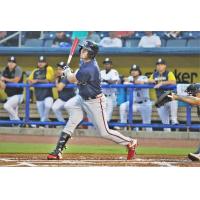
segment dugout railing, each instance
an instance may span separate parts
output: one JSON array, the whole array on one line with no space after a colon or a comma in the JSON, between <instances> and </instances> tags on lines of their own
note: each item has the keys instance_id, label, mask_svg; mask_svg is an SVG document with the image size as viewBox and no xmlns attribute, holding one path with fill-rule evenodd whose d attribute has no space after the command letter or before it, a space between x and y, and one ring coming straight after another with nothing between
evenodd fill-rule
<instances>
[{"instance_id":1,"label":"dugout railing","mask_svg":"<svg viewBox=\"0 0 200 200\"><path fill-rule=\"evenodd\" d=\"M103 88L120 88L129 89L129 103L128 122L126 123L119 123L115 122L109 123L110 126L131 127L138 127L167 128L189 128L200 129L200 124L192 124L191 119L191 106L188 104L186 104L186 123L171 125L173 124L166 124L154 123L148 124L138 123L134 123L134 114L132 108L132 107L134 100L134 94L133 92L135 88L154 88L153 84L138 85L130 84L112 84L108 85L102 85ZM44 122L33 120L30 119L30 87L37 87L44 88L55 87L55 83L43 84L37 84L31 85L27 83L19 83L17 84L13 83L9 83L5 85L8 87L17 88L21 87L25 88L25 116L23 120L0 120L0 125L6 125L6 124L10 125L14 124L31 125L61 125L65 125L65 123L64 122L52 121L48 121ZM176 89L176 85L173 85L169 86L165 86L162 88L167 89ZM92 123L84 121L82 121L81 124L88 126L92 126ZM74 84L70 84L66 87L69 88L73 88L77 86Z\"/></svg>"}]
</instances>

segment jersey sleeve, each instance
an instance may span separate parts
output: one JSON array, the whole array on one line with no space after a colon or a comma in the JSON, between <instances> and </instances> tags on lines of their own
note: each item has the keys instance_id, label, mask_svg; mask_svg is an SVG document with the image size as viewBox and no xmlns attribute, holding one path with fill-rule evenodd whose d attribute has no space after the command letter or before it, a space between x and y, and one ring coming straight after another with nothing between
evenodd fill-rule
<instances>
[{"instance_id":1,"label":"jersey sleeve","mask_svg":"<svg viewBox=\"0 0 200 200\"><path fill-rule=\"evenodd\" d=\"M150 75L149 80L155 80L153 78L153 74L151 74L151 77Z\"/></svg>"},{"instance_id":2,"label":"jersey sleeve","mask_svg":"<svg viewBox=\"0 0 200 200\"><path fill-rule=\"evenodd\" d=\"M54 80L54 71L52 67L50 66L48 66L47 69L46 75L46 79L51 82Z\"/></svg>"},{"instance_id":3,"label":"jersey sleeve","mask_svg":"<svg viewBox=\"0 0 200 200\"><path fill-rule=\"evenodd\" d=\"M21 69L17 67L15 71L15 77L21 77L22 75L22 70Z\"/></svg>"},{"instance_id":4,"label":"jersey sleeve","mask_svg":"<svg viewBox=\"0 0 200 200\"><path fill-rule=\"evenodd\" d=\"M36 70L36 69L32 71L28 78L28 80L33 80L34 78L34 73Z\"/></svg>"},{"instance_id":5,"label":"jersey sleeve","mask_svg":"<svg viewBox=\"0 0 200 200\"><path fill-rule=\"evenodd\" d=\"M117 80L116 81L120 80L119 75L119 74L115 69L113 73L112 79L113 81Z\"/></svg>"},{"instance_id":6,"label":"jersey sleeve","mask_svg":"<svg viewBox=\"0 0 200 200\"><path fill-rule=\"evenodd\" d=\"M77 75L75 75L77 80L80 82L87 82L90 78L90 73L86 71L80 70L75 74Z\"/></svg>"},{"instance_id":7,"label":"jersey sleeve","mask_svg":"<svg viewBox=\"0 0 200 200\"><path fill-rule=\"evenodd\" d=\"M176 81L175 74L174 76L173 72L169 72L168 75L168 80L171 81Z\"/></svg>"}]
</instances>

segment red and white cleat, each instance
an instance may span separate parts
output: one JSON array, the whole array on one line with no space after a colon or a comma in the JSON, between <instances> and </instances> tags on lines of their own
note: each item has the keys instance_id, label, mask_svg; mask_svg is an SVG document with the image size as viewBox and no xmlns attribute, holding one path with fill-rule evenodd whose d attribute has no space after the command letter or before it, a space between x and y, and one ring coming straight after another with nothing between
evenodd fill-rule
<instances>
[{"instance_id":1,"label":"red and white cleat","mask_svg":"<svg viewBox=\"0 0 200 200\"><path fill-rule=\"evenodd\" d=\"M127 145L127 146L128 151L127 160L131 160L131 159L135 158L136 152L136 148L138 145L137 140L135 139L133 139L133 141Z\"/></svg>"},{"instance_id":2,"label":"red and white cleat","mask_svg":"<svg viewBox=\"0 0 200 200\"><path fill-rule=\"evenodd\" d=\"M62 158L62 154L61 153L57 153L53 152L51 153L47 156L48 161L49 160L61 160Z\"/></svg>"}]
</instances>

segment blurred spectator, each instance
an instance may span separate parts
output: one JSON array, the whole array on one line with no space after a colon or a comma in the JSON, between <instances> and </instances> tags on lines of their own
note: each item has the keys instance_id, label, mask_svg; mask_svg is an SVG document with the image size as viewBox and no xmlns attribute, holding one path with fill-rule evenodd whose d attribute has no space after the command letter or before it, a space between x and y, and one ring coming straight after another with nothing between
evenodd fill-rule
<instances>
[{"instance_id":1,"label":"blurred spectator","mask_svg":"<svg viewBox=\"0 0 200 200\"><path fill-rule=\"evenodd\" d=\"M41 35L41 31L26 31L25 36L26 34L26 39L39 39Z\"/></svg>"},{"instance_id":2,"label":"blurred spectator","mask_svg":"<svg viewBox=\"0 0 200 200\"><path fill-rule=\"evenodd\" d=\"M122 47L123 43L122 45L122 40L120 38L116 37L116 33L112 31L110 32L109 33L109 37L105 37L100 41L99 45L103 47Z\"/></svg>"},{"instance_id":3,"label":"blurred spectator","mask_svg":"<svg viewBox=\"0 0 200 200\"><path fill-rule=\"evenodd\" d=\"M149 93L149 89L147 88L137 88L135 89L134 90L134 95L133 93L134 100L133 107L132 105L133 112L139 112L142 118L142 122L145 124L151 124L152 104L152 103L150 100ZM148 82L148 78L146 76L142 75L142 72L139 66L135 64L131 67L130 71L130 75L124 83L125 84L144 84ZM120 105L120 122L123 123L127 123L128 114L129 106L129 101L126 101ZM147 132L148 131L152 131L152 128L145 128Z\"/></svg>"},{"instance_id":4,"label":"blurred spectator","mask_svg":"<svg viewBox=\"0 0 200 200\"><path fill-rule=\"evenodd\" d=\"M56 31L56 36L53 41L52 47L68 47L72 45L72 41L71 38L67 37L66 36L64 31L58 31L57 33Z\"/></svg>"},{"instance_id":5,"label":"blurred spectator","mask_svg":"<svg viewBox=\"0 0 200 200\"><path fill-rule=\"evenodd\" d=\"M171 85L175 85L176 83L176 79L173 73L174 72L169 71L166 69L167 65L166 61L164 59L160 58L156 61L156 69L150 77L148 81L150 83L154 83L156 84L154 88L156 89L156 94L158 99L163 93L164 93L168 90L172 90L170 89L163 89L162 86ZM176 101L171 101L158 108L158 113L163 124L170 124L170 114L171 116L171 120L172 124L178 124L177 115L178 106L178 102ZM169 128L164 128L164 131L170 132L172 130Z\"/></svg>"},{"instance_id":6,"label":"blurred spectator","mask_svg":"<svg viewBox=\"0 0 200 200\"><path fill-rule=\"evenodd\" d=\"M132 37L135 33L135 31L116 31L116 35L115 33L116 37L123 38L127 38Z\"/></svg>"},{"instance_id":7,"label":"blurred spectator","mask_svg":"<svg viewBox=\"0 0 200 200\"><path fill-rule=\"evenodd\" d=\"M7 95L7 100L5 104L4 105L4 109L8 112L10 120L20 120L20 118L18 116L18 108L19 104L21 104L23 100L23 88L19 88L5 87L5 92ZM21 68L16 64L16 59L14 56L10 56L12 57L9 57L7 65L3 70L2 74L1 81L5 83L22 83L23 81L23 76Z\"/></svg>"},{"instance_id":8,"label":"blurred spectator","mask_svg":"<svg viewBox=\"0 0 200 200\"><path fill-rule=\"evenodd\" d=\"M159 47L161 46L161 42L160 37L154 34L152 33L154 32L148 31L145 32L146 35L142 37L138 45L138 47L150 48Z\"/></svg>"},{"instance_id":9,"label":"blurred spectator","mask_svg":"<svg viewBox=\"0 0 200 200\"><path fill-rule=\"evenodd\" d=\"M88 31L73 31L72 36L73 41L76 37L77 38L81 41L85 40L86 39L88 35Z\"/></svg>"},{"instance_id":10,"label":"blurred spectator","mask_svg":"<svg viewBox=\"0 0 200 200\"><path fill-rule=\"evenodd\" d=\"M103 60L104 69L102 70L101 71L101 78L102 84L115 84L119 83L120 80L118 71L114 69L113 70L112 60L109 58L105 58L104 62ZM113 109L117 104L116 99L116 95L117 89L115 88L103 88L102 91L106 98L106 109L107 121L109 122L112 118Z\"/></svg>"},{"instance_id":11,"label":"blurred spectator","mask_svg":"<svg viewBox=\"0 0 200 200\"><path fill-rule=\"evenodd\" d=\"M177 38L181 35L181 31L167 31L169 32L165 32L165 36L168 38L172 38L176 39Z\"/></svg>"},{"instance_id":12,"label":"blurred spectator","mask_svg":"<svg viewBox=\"0 0 200 200\"><path fill-rule=\"evenodd\" d=\"M0 31L0 39L2 39L7 36L7 32L5 31Z\"/></svg>"},{"instance_id":13,"label":"blurred spectator","mask_svg":"<svg viewBox=\"0 0 200 200\"><path fill-rule=\"evenodd\" d=\"M93 41L97 43L101 42L99 41L101 40L99 35L94 31L88 31L88 35L86 39L89 40Z\"/></svg>"},{"instance_id":14,"label":"blurred spectator","mask_svg":"<svg viewBox=\"0 0 200 200\"><path fill-rule=\"evenodd\" d=\"M53 68L49 65L48 64L45 57L44 56L40 56L35 70L33 70L28 79L28 81L30 84L34 84L38 83L42 84L46 83L50 83L54 81L54 72ZM51 108L53 104L53 97L52 88L40 88L36 87L35 89L36 103L38 111L40 116L40 120L41 122L48 121L48 116Z\"/></svg>"}]
</instances>

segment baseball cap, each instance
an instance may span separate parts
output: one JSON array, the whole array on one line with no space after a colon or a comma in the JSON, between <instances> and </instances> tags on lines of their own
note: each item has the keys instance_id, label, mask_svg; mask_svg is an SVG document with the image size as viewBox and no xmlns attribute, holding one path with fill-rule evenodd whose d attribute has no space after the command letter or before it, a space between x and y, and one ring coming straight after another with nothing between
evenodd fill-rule
<instances>
[{"instance_id":1,"label":"baseball cap","mask_svg":"<svg viewBox=\"0 0 200 200\"><path fill-rule=\"evenodd\" d=\"M105 58L103 62L103 64L112 64L112 60L109 58Z\"/></svg>"},{"instance_id":2,"label":"baseball cap","mask_svg":"<svg viewBox=\"0 0 200 200\"><path fill-rule=\"evenodd\" d=\"M46 62L46 58L43 56L39 56L38 62Z\"/></svg>"},{"instance_id":3,"label":"baseball cap","mask_svg":"<svg viewBox=\"0 0 200 200\"><path fill-rule=\"evenodd\" d=\"M64 68L66 65L66 63L62 61L58 63L57 62L57 67L59 67Z\"/></svg>"},{"instance_id":4,"label":"baseball cap","mask_svg":"<svg viewBox=\"0 0 200 200\"><path fill-rule=\"evenodd\" d=\"M15 56L11 56L8 58L8 62L11 62L16 63L16 57Z\"/></svg>"},{"instance_id":5,"label":"baseball cap","mask_svg":"<svg viewBox=\"0 0 200 200\"><path fill-rule=\"evenodd\" d=\"M130 70L133 71L131 70L139 71L140 70L140 66L139 66L135 64L132 65Z\"/></svg>"},{"instance_id":6,"label":"baseball cap","mask_svg":"<svg viewBox=\"0 0 200 200\"><path fill-rule=\"evenodd\" d=\"M164 59L160 58L159 58L156 63L156 65L161 64L162 64L166 65L166 61Z\"/></svg>"}]
</instances>

